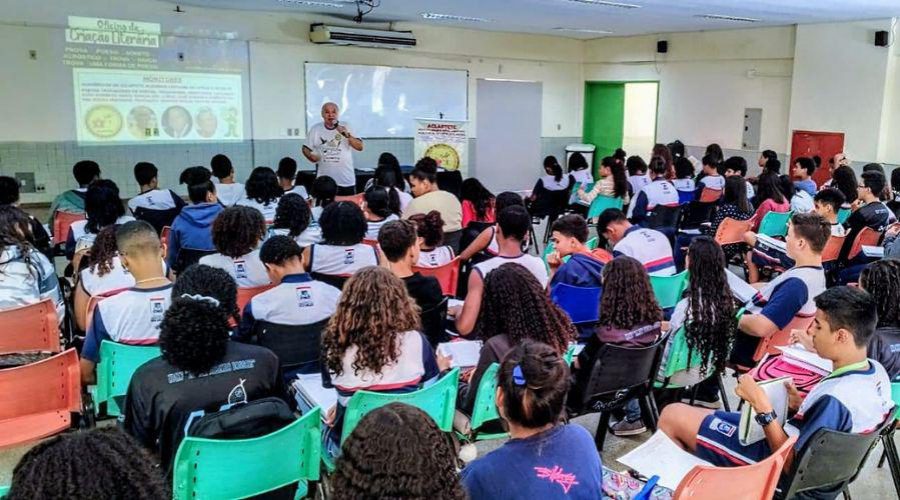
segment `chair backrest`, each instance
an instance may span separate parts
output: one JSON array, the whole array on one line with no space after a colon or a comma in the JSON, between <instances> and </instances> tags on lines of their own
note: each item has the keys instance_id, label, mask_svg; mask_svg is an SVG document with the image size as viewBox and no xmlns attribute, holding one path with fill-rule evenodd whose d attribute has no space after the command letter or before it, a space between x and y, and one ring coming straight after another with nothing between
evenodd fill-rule
<instances>
[{"instance_id":1,"label":"chair backrest","mask_svg":"<svg viewBox=\"0 0 900 500\"><path fill-rule=\"evenodd\" d=\"M369 246L375 249L379 249L379 244L377 239L363 239L362 244Z\"/></svg>"},{"instance_id":2,"label":"chair backrest","mask_svg":"<svg viewBox=\"0 0 900 500\"><path fill-rule=\"evenodd\" d=\"M317 272L311 272L310 274L313 279L320 281L339 289L342 290L344 285L350 276L325 274Z\"/></svg>"},{"instance_id":3,"label":"chair backrest","mask_svg":"<svg viewBox=\"0 0 900 500\"><path fill-rule=\"evenodd\" d=\"M124 344L103 340L100 347L100 360L96 368L97 382L94 394L95 405L106 403L106 414L110 416L119 416L121 407L117 398L122 398L126 395L132 376L139 367L145 363L160 356L161 352L159 346L140 346Z\"/></svg>"},{"instance_id":4,"label":"chair backrest","mask_svg":"<svg viewBox=\"0 0 900 500\"><path fill-rule=\"evenodd\" d=\"M602 292L602 288L596 287L577 287L563 283L559 283L552 288L550 294L551 300L559 306L570 318L573 324L596 323L599 319L599 303Z\"/></svg>"},{"instance_id":5,"label":"chair backrest","mask_svg":"<svg viewBox=\"0 0 900 500\"><path fill-rule=\"evenodd\" d=\"M682 297L683 293L688 285L688 271L686 270L671 276L650 276L650 283L653 289L654 294L660 306L665 309L675 307Z\"/></svg>"},{"instance_id":6,"label":"chair backrest","mask_svg":"<svg viewBox=\"0 0 900 500\"><path fill-rule=\"evenodd\" d=\"M134 211L134 216L137 220L141 220L147 222L152 225L158 234L162 235L163 230L171 225L180 212L181 208L175 207L168 209L151 209L140 207Z\"/></svg>"},{"instance_id":7,"label":"chair backrest","mask_svg":"<svg viewBox=\"0 0 900 500\"><path fill-rule=\"evenodd\" d=\"M837 214L837 223L842 224L848 219L852 212L852 210L848 208L840 208Z\"/></svg>"},{"instance_id":8,"label":"chair backrest","mask_svg":"<svg viewBox=\"0 0 900 500\"><path fill-rule=\"evenodd\" d=\"M384 393L361 390L354 393L347 405L344 416L342 442L350 435L357 424L368 412L393 402L403 403L421 409L433 419L441 430L448 432L452 429L453 418L455 411L459 377L459 368L455 368L430 386L408 393Z\"/></svg>"},{"instance_id":9,"label":"chair backrest","mask_svg":"<svg viewBox=\"0 0 900 500\"><path fill-rule=\"evenodd\" d=\"M703 363L703 360L698 352L691 352L686 340L686 324L682 324L676 331L670 334L668 352L668 356L665 363L665 369L662 375L667 379L676 373L698 367Z\"/></svg>"},{"instance_id":10,"label":"chair backrest","mask_svg":"<svg viewBox=\"0 0 900 500\"><path fill-rule=\"evenodd\" d=\"M449 297L444 297L439 303L426 310L421 311L420 316L422 327L422 332L426 337L432 346L436 346L440 343L449 341L450 337L446 332L444 325L446 321L449 301Z\"/></svg>"},{"instance_id":11,"label":"chair backrest","mask_svg":"<svg viewBox=\"0 0 900 500\"><path fill-rule=\"evenodd\" d=\"M185 437L178 449L173 466L173 498L180 500L199 498L243 498L267 492L303 480L318 480L321 454L321 410L317 407L289 425L269 434L255 438L231 440ZM240 473L235 473L235 464L241 464Z\"/></svg>"},{"instance_id":12,"label":"chair backrest","mask_svg":"<svg viewBox=\"0 0 900 500\"><path fill-rule=\"evenodd\" d=\"M305 325L288 325L272 323L265 321L258 321L254 324L253 332L258 344L274 352L279 359L282 368L285 372L299 370L305 373L317 373L320 369L321 335L328 322L328 317L318 322Z\"/></svg>"},{"instance_id":13,"label":"chair backrest","mask_svg":"<svg viewBox=\"0 0 900 500\"><path fill-rule=\"evenodd\" d=\"M447 263L441 266L433 267L427 267L413 266L413 271L418 272L425 276L433 276L437 278L441 286L442 293L447 296L455 296L458 284L460 271L460 261L458 257Z\"/></svg>"},{"instance_id":14,"label":"chair backrest","mask_svg":"<svg viewBox=\"0 0 900 500\"><path fill-rule=\"evenodd\" d=\"M729 217L723 220L717 229L714 239L720 245L739 243L743 242L745 233L751 230L753 221L749 220L739 221Z\"/></svg>"},{"instance_id":15,"label":"chair backrest","mask_svg":"<svg viewBox=\"0 0 900 500\"><path fill-rule=\"evenodd\" d=\"M171 232L171 226L167 226L163 227L160 233L160 238L163 243L167 243L168 241L169 236Z\"/></svg>"},{"instance_id":16,"label":"chair backrest","mask_svg":"<svg viewBox=\"0 0 900 500\"><path fill-rule=\"evenodd\" d=\"M717 202L722 195L723 191L706 187L705 186L701 193L699 201L705 203L712 203Z\"/></svg>"},{"instance_id":17,"label":"chair backrest","mask_svg":"<svg viewBox=\"0 0 900 500\"><path fill-rule=\"evenodd\" d=\"M886 427L894 424L893 417L888 417L877 429L865 434L846 433L824 428L817 430L813 436L808 439L803 448L794 457L791 470L781 485L784 498L795 498L799 492L817 489L829 489L840 488L853 480L864 463L870 451L875 445Z\"/></svg>"},{"instance_id":18,"label":"chair backrest","mask_svg":"<svg viewBox=\"0 0 900 500\"><path fill-rule=\"evenodd\" d=\"M787 229L788 223L794 211L782 212L778 212L770 211L765 214L759 225L758 233L766 235L771 237L784 236L787 234Z\"/></svg>"},{"instance_id":19,"label":"chair backrest","mask_svg":"<svg viewBox=\"0 0 900 500\"><path fill-rule=\"evenodd\" d=\"M622 209L624 205L624 200L620 198L601 195L597 195L593 200L589 208L587 218L593 218L598 217L602 212L609 208Z\"/></svg>"},{"instance_id":20,"label":"chair backrest","mask_svg":"<svg viewBox=\"0 0 900 500\"><path fill-rule=\"evenodd\" d=\"M28 442L49 436L69 428L71 424L71 413L81 413L81 388L79 359L75 349L70 349L52 357L22 366L0 370L0 448Z\"/></svg>"},{"instance_id":21,"label":"chair backrest","mask_svg":"<svg viewBox=\"0 0 900 500\"><path fill-rule=\"evenodd\" d=\"M679 204L686 204L691 202L695 200L696 196L695 191L686 191L678 190L679 200Z\"/></svg>"},{"instance_id":22,"label":"chair backrest","mask_svg":"<svg viewBox=\"0 0 900 500\"><path fill-rule=\"evenodd\" d=\"M838 259L840 251L845 241L846 236L836 236L832 235L829 238L822 252L822 263L835 261Z\"/></svg>"},{"instance_id":23,"label":"chair backrest","mask_svg":"<svg viewBox=\"0 0 900 500\"><path fill-rule=\"evenodd\" d=\"M237 306L241 315L246 306L251 301L253 297L274 287L274 284L270 284L253 287L239 287L237 290Z\"/></svg>"},{"instance_id":24,"label":"chair backrest","mask_svg":"<svg viewBox=\"0 0 900 500\"><path fill-rule=\"evenodd\" d=\"M681 206L676 206L656 205L647 217L646 226L651 229L668 228L676 228L680 216L681 210Z\"/></svg>"},{"instance_id":25,"label":"chair backrest","mask_svg":"<svg viewBox=\"0 0 900 500\"><path fill-rule=\"evenodd\" d=\"M663 346L668 336L663 335L654 343L645 347L625 347L607 343L602 345L596 356L583 396L583 402L586 407L591 401L599 400L623 402L633 397L632 392L636 389L649 388L656 375L660 360Z\"/></svg>"},{"instance_id":26,"label":"chair backrest","mask_svg":"<svg viewBox=\"0 0 900 500\"><path fill-rule=\"evenodd\" d=\"M53 221L53 245L65 244L67 240L71 225L75 222L85 220L87 216L83 213L77 213L62 211L58 211L54 214Z\"/></svg>"},{"instance_id":27,"label":"chair backrest","mask_svg":"<svg viewBox=\"0 0 900 500\"><path fill-rule=\"evenodd\" d=\"M594 250L598 248L599 246L599 237L594 237L589 239L585 244L586 248L590 250Z\"/></svg>"},{"instance_id":28,"label":"chair backrest","mask_svg":"<svg viewBox=\"0 0 900 500\"><path fill-rule=\"evenodd\" d=\"M713 213L716 207L715 202L702 202L698 200L694 200L683 207L678 225L678 229L696 229L703 223L711 221Z\"/></svg>"},{"instance_id":29,"label":"chair backrest","mask_svg":"<svg viewBox=\"0 0 900 500\"><path fill-rule=\"evenodd\" d=\"M39 352L50 352L55 353L60 351L60 332L58 318L54 301L47 299L36 303L0 311L0 354Z\"/></svg>"},{"instance_id":30,"label":"chair backrest","mask_svg":"<svg viewBox=\"0 0 900 500\"><path fill-rule=\"evenodd\" d=\"M344 196L337 196L334 198L334 202L340 202L344 201L348 202L353 203L361 207L364 201L364 193L354 194L356 195Z\"/></svg>"},{"instance_id":31,"label":"chair backrest","mask_svg":"<svg viewBox=\"0 0 900 500\"><path fill-rule=\"evenodd\" d=\"M733 467L694 466L680 482L672 499L679 500L687 499L698 500L717 500L723 497L723 492L727 490L729 498L738 498L748 500L768 500L772 498L787 456L798 438L792 436L787 439L777 451L765 459L752 465Z\"/></svg>"},{"instance_id":32,"label":"chair backrest","mask_svg":"<svg viewBox=\"0 0 900 500\"><path fill-rule=\"evenodd\" d=\"M774 355L782 353L776 347L790 345L790 337L791 331L795 329L805 331L813 321L814 317L795 316L784 328L767 338L761 339L757 346L757 349L753 357L754 361L759 361L767 353Z\"/></svg>"},{"instance_id":33,"label":"chair backrest","mask_svg":"<svg viewBox=\"0 0 900 500\"><path fill-rule=\"evenodd\" d=\"M492 363L483 373L481 379L477 388L470 422L471 428L476 430L486 422L496 420L500 418L495 399L496 390L498 383L499 363Z\"/></svg>"},{"instance_id":34,"label":"chair backrest","mask_svg":"<svg viewBox=\"0 0 900 500\"><path fill-rule=\"evenodd\" d=\"M862 246L877 246L881 238L882 233L874 229L865 226L856 236L853 242L853 244L848 255L848 260L851 260L857 256L862 250Z\"/></svg>"},{"instance_id":35,"label":"chair backrest","mask_svg":"<svg viewBox=\"0 0 900 500\"><path fill-rule=\"evenodd\" d=\"M202 257L214 254L216 250L201 250L195 249L183 248L180 249L175 263L173 267L176 272L180 272L183 271L193 264L197 264Z\"/></svg>"}]
</instances>

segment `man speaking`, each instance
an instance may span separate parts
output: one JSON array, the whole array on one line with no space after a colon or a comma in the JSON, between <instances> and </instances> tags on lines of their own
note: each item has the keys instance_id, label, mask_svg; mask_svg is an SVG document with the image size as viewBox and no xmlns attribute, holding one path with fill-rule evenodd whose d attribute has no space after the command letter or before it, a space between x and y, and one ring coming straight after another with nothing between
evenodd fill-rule
<instances>
[{"instance_id":1,"label":"man speaking","mask_svg":"<svg viewBox=\"0 0 900 500\"><path fill-rule=\"evenodd\" d=\"M363 151L363 141L351 134L348 123L342 123L338 121L339 110L337 104L329 102L324 104L321 109L323 121L310 128L302 152L309 161L317 164L317 176L328 176L334 179L338 187L337 195L344 196L355 194L356 181L351 148L357 151Z\"/></svg>"}]
</instances>

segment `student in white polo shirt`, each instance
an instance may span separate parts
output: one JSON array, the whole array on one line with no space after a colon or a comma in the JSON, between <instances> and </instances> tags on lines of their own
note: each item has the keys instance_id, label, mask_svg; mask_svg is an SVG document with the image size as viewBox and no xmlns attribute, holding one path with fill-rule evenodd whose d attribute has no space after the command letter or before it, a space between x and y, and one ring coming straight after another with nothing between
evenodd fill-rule
<instances>
[{"instance_id":1,"label":"student in white polo shirt","mask_svg":"<svg viewBox=\"0 0 900 500\"><path fill-rule=\"evenodd\" d=\"M293 192L285 195L280 199L273 224L269 232L270 236L279 235L290 236L303 249L313 244L321 242L321 229L317 223L313 223L311 208L305 199Z\"/></svg>"},{"instance_id":2,"label":"student in white polo shirt","mask_svg":"<svg viewBox=\"0 0 900 500\"><path fill-rule=\"evenodd\" d=\"M297 161L290 157L284 157L279 162L277 171L278 181L283 190L284 195L291 194L296 194L300 196L305 200L310 197L305 187L302 185L295 184L297 168Z\"/></svg>"},{"instance_id":3,"label":"student in white polo shirt","mask_svg":"<svg viewBox=\"0 0 900 500\"><path fill-rule=\"evenodd\" d=\"M348 277L360 269L379 264L378 251L373 247L362 243L368 226L362 211L355 203L342 201L329 204L322 213L319 222L321 228L323 242L309 247L304 251L304 261L309 272L321 275Z\"/></svg>"},{"instance_id":4,"label":"student in white polo shirt","mask_svg":"<svg viewBox=\"0 0 900 500\"><path fill-rule=\"evenodd\" d=\"M145 221L131 221L117 228L116 241L121 263L134 277L135 282L133 287L100 302L94 312L81 354L81 375L83 384L88 385L95 382L95 366L99 359L101 342L105 340L134 345L152 345L158 342L160 324L171 301L172 284L166 276L162 264L163 248L154 228Z\"/></svg>"},{"instance_id":5,"label":"student in white polo shirt","mask_svg":"<svg viewBox=\"0 0 900 500\"><path fill-rule=\"evenodd\" d=\"M661 232L631 224L621 210L611 208L606 210L599 216L597 224L597 234L613 244L613 256L626 255L634 258L643 264L649 275L662 276L669 276L676 273L672 248L667 237Z\"/></svg>"},{"instance_id":6,"label":"student in white polo shirt","mask_svg":"<svg viewBox=\"0 0 900 500\"><path fill-rule=\"evenodd\" d=\"M235 182L235 171L229 158L225 155L221 154L216 154L211 160L210 164L213 175L217 178L215 189L219 203L226 207L233 206L240 200L245 197L245 191L244 184Z\"/></svg>"},{"instance_id":7,"label":"student in white polo shirt","mask_svg":"<svg viewBox=\"0 0 900 500\"><path fill-rule=\"evenodd\" d=\"M137 220L144 220L150 223L158 232L162 232L163 227L171 225L175 218L186 204L183 199L171 190L160 189L158 185L158 169L154 164L147 162L138 162L134 167L134 177L139 186L140 193L128 201L128 208Z\"/></svg>"},{"instance_id":8,"label":"student in white polo shirt","mask_svg":"<svg viewBox=\"0 0 900 500\"><path fill-rule=\"evenodd\" d=\"M252 207L258 210L262 213L267 224L270 224L274 219L277 206L279 200L283 194L283 190L279 184L275 173L270 167L257 167L252 172L245 185L246 196L237 202L236 205Z\"/></svg>"},{"instance_id":9,"label":"student in white polo shirt","mask_svg":"<svg viewBox=\"0 0 900 500\"><path fill-rule=\"evenodd\" d=\"M228 207L220 213L213 222L212 237L217 253L202 257L198 263L225 270L234 278L239 288L250 288L269 284L269 278L259 256L259 245L266 235L266 226L262 215L258 210L244 206Z\"/></svg>"},{"instance_id":10,"label":"student in white polo shirt","mask_svg":"<svg viewBox=\"0 0 900 500\"><path fill-rule=\"evenodd\" d=\"M642 224L657 205L675 207L679 206L679 196L676 187L669 181L665 177L667 169L667 164L663 158L656 156L650 160L649 168L652 181L645 185L635 196L629 207L628 218L635 224Z\"/></svg>"}]
</instances>

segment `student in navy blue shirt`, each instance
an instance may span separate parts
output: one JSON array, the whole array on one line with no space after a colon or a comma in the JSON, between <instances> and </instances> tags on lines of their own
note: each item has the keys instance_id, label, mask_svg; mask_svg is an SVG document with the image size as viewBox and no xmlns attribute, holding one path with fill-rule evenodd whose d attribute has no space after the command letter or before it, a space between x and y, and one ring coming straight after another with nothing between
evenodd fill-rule
<instances>
[{"instance_id":1,"label":"student in navy blue shirt","mask_svg":"<svg viewBox=\"0 0 900 500\"><path fill-rule=\"evenodd\" d=\"M559 354L547 345L526 340L506 356L498 373L498 387L496 402L501 417L508 425L510 438L504 445L483 457L468 464L462 472L462 481L471 499L557 498L594 499L600 496L602 477L600 456L588 431L576 424L561 424L560 419L569 385L569 367Z\"/></svg>"},{"instance_id":2,"label":"student in navy blue shirt","mask_svg":"<svg viewBox=\"0 0 900 500\"><path fill-rule=\"evenodd\" d=\"M168 249L167 262L169 268L177 272L195 263L205 254L211 254L215 252L215 247L212 240L212 223L224 207L218 203L215 186L211 180L211 173L204 167L190 167L181 173L180 182L188 185L188 192L191 205L185 206L172 224L167 244ZM192 256L179 258L182 249L194 251Z\"/></svg>"},{"instance_id":3,"label":"student in navy blue shirt","mask_svg":"<svg viewBox=\"0 0 900 500\"><path fill-rule=\"evenodd\" d=\"M816 168L815 162L811 159L806 157L800 157L795 160L792 173L795 178L794 185L797 190L801 190L806 192L812 197L816 196L817 188L816 183L811 178Z\"/></svg>"}]
</instances>

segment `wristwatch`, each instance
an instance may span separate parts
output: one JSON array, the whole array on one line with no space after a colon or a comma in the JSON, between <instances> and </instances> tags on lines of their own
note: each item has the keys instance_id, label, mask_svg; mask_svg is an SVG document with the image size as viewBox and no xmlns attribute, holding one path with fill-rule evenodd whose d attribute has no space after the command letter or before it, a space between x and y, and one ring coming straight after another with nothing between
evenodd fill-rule
<instances>
[{"instance_id":1,"label":"wristwatch","mask_svg":"<svg viewBox=\"0 0 900 500\"><path fill-rule=\"evenodd\" d=\"M757 423L763 428L773 422L777 419L777 415L774 410L767 413L759 413L754 417Z\"/></svg>"}]
</instances>

